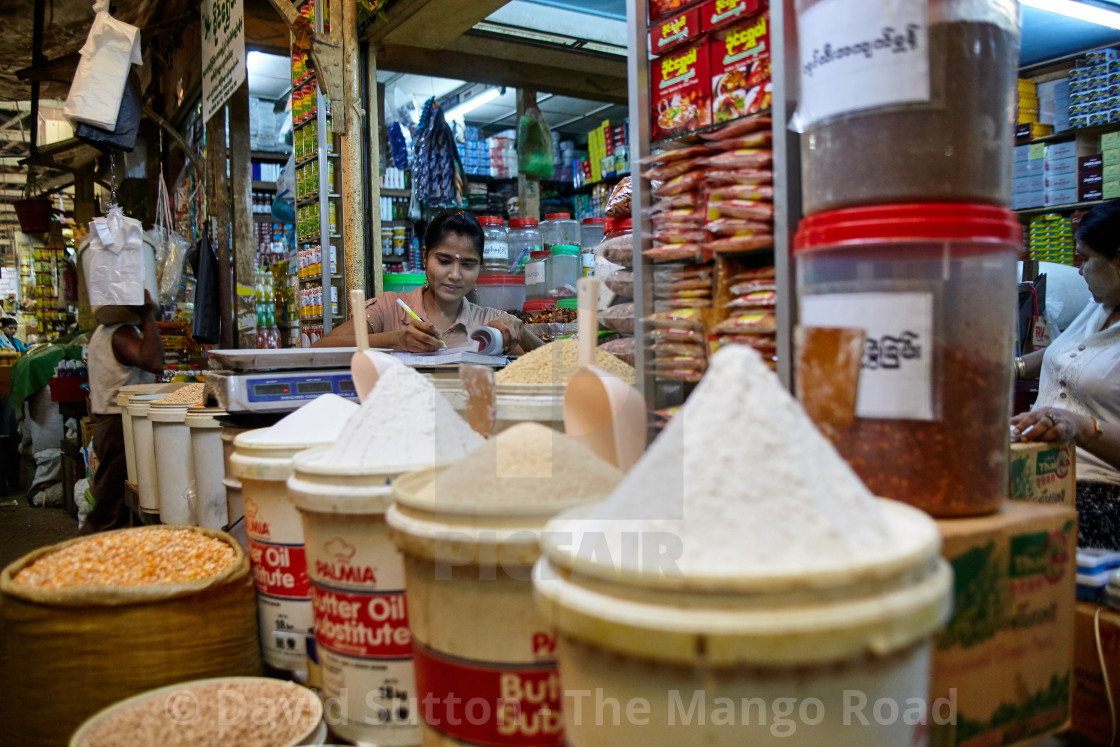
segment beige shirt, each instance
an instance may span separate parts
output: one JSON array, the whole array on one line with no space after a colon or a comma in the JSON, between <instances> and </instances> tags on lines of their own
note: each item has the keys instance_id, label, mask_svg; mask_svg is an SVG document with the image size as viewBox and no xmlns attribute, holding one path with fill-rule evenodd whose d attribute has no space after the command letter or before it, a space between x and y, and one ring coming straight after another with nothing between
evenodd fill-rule
<instances>
[{"instance_id":1,"label":"beige shirt","mask_svg":"<svg viewBox=\"0 0 1120 747\"><path fill-rule=\"evenodd\" d=\"M112 346L112 339L116 330L125 325L116 324L112 325L99 325L92 334L88 347L88 363L91 409L94 414L101 415L120 414L121 409L117 402L117 396L122 386L140 384L147 384L155 381L155 376L138 368L121 364L116 358Z\"/></svg>"},{"instance_id":2,"label":"beige shirt","mask_svg":"<svg viewBox=\"0 0 1120 747\"><path fill-rule=\"evenodd\" d=\"M425 321L431 321L424 312L423 294L425 289L419 288L404 294L393 292L384 292L366 303L366 316L373 333L390 332L407 327L410 317L396 301L400 298ZM452 326L442 334L448 348L467 346L468 342L468 329L486 325L493 319L506 316L504 312L472 303L464 298L459 312Z\"/></svg>"}]
</instances>

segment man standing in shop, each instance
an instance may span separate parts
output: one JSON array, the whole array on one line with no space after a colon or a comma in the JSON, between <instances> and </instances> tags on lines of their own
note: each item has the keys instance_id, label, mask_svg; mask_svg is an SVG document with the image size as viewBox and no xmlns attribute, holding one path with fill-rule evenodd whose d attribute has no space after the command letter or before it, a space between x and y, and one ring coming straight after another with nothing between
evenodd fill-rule
<instances>
[{"instance_id":1,"label":"man standing in shop","mask_svg":"<svg viewBox=\"0 0 1120 747\"><path fill-rule=\"evenodd\" d=\"M145 291L145 305L137 307L126 307L135 315L132 322L99 325L90 338L88 363L90 382L91 408L96 418L92 442L99 463L90 484L94 505L82 530L83 534L129 526L128 510L124 500L124 484L126 477L125 451L120 407L117 403L117 396L122 386L152 383L164 368L164 349L156 322L157 307Z\"/></svg>"}]
</instances>

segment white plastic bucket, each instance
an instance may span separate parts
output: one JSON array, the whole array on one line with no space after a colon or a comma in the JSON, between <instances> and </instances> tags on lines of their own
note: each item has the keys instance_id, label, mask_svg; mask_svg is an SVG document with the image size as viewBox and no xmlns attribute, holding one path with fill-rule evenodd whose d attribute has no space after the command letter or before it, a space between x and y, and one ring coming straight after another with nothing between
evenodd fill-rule
<instances>
[{"instance_id":1,"label":"white plastic bucket","mask_svg":"<svg viewBox=\"0 0 1120 747\"><path fill-rule=\"evenodd\" d=\"M164 403L157 400L149 405L147 417L152 424L154 450L156 466L156 480L159 496L160 521L165 524L197 525L197 518L192 505L194 470L190 431L185 422L188 404Z\"/></svg>"},{"instance_id":2,"label":"white plastic bucket","mask_svg":"<svg viewBox=\"0 0 1120 747\"><path fill-rule=\"evenodd\" d=\"M138 484L135 450L135 444L132 429L132 419L128 412L127 407L130 399L135 396L169 392L176 388L176 384L154 383L150 384L127 385L120 388L117 398L117 404L121 409L123 434L125 443L126 467L127 480L134 485Z\"/></svg>"},{"instance_id":3,"label":"white plastic bucket","mask_svg":"<svg viewBox=\"0 0 1120 747\"><path fill-rule=\"evenodd\" d=\"M221 432L222 426L216 418L226 415L225 410L196 406L188 408L184 421L190 433L195 488L194 493L198 525L207 528L222 530L228 525L228 512L226 490L223 481L225 476Z\"/></svg>"},{"instance_id":4,"label":"white plastic bucket","mask_svg":"<svg viewBox=\"0 0 1120 747\"><path fill-rule=\"evenodd\" d=\"M294 459L296 472L287 484L303 520L315 623L316 648L322 675L324 697L338 709L327 708L332 731L346 739L389 747L420 744L412 653L402 557L389 538L384 514L391 502L390 475L366 473L316 463L326 449L305 451Z\"/></svg>"},{"instance_id":5,"label":"white plastic bucket","mask_svg":"<svg viewBox=\"0 0 1120 747\"><path fill-rule=\"evenodd\" d=\"M308 639L313 633L313 619L302 521L289 493L287 482L293 471L292 458L311 446L322 445L322 441L278 444L266 428L241 433L233 440L234 452L230 458L230 472L239 485L257 594L262 657L269 666L292 673L298 679L306 681L308 674L307 649Z\"/></svg>"},{"instance_id":6,"label":"white plastic bucket","mask_svg":"<svg viewBox=\"0 0 1120 747\"><path fill-rule=\"evenodd\" d=\"M240 481L232 475L230 459L234 451L234 441L237 436L252 429L223 425L221 431L222 454L224 473L223 484L226 490L228 525L231 529L244 519L244 513L243 500Z\"/></svg>"},{"instance_id":7,"label":"white plastic bucket","mask_svg":"<svg viewBox=\"0 0 1120 747\"><path fill-rule=\"evenodd\" d=\"M127 409L130 420L135 452L136 480L140 511L147 513L159 513L160 508L152 423L147 417L151 402L165 396L161 394L133 396L128 402Z\"/></svg>"},{"instance_id":8,"label":"white plastic bucket","mask_svg":"<svg viewBox=\"0 0 1120 747\"><path fill-rule=\"evenodd\" d=\"M745 571L741 579L646 579L604 572L607 565L580 558L581 535L579 522L588 509L569 510L548 525L542 537L542 558L533 571L540 607L558 630L558 660L565 693L566 739L571 747L676 747L687 743L717 747L792 744L811 747L891 747L928 744L927 727L914 718L929 719L930 636L950 615L952 577L940 555L936 527L920 510L881 498L883 513L907 540L891 557L864 567L840 568L828 574L774 577Z\"/></svg>"},{"instance_id":9,"label":"white plastic bucket","mask_svg":"<svg viewBox=\"0 0 1120 747\"><path fill-rule=\"evenodd\" d=\"M394 484L395 502L386 515L392 540L404 554L406 588L411 607L414 667L425 745L434 747L500 744L557 747L564 744L560 684L555 658L556 637L534 603L530 568L539 556L539 533L558 507L470 507L452 511L417 498L418 491L436 477L433 469L400 477ZM472 703L473 718L463 718L464 706Z\"/></svg>"}]
</instances>

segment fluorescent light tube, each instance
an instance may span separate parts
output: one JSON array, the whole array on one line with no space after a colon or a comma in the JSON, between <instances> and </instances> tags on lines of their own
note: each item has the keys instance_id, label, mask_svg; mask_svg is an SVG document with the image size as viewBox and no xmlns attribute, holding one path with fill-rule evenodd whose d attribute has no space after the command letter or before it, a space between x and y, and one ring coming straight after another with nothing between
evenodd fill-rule
<instances>
[{"instance_id":1,"label":"fluorescent light tube","mask_svg":"<svg viewBox=\"0 0 1120 747\"><path fill-rule=\"evenodd\" d=\"M1074 0L1019 0L1022 5L1115 29L1120 29L1120 12L1107 9L1096 5L1092 5Z\"/></svg>"},{"instance_id":2,"label":"fluorescent light tube","mask_svg":"<svg viewBox=\"0 0 1120 747\"><path fill-rule=\"evenodd\" d=\"M449 120L462 119L465 115L498 98L502 94L498 88L491 88L475 96L456 106L450 110L445 112L445 118Z\"/></svg>"}]
</instances>

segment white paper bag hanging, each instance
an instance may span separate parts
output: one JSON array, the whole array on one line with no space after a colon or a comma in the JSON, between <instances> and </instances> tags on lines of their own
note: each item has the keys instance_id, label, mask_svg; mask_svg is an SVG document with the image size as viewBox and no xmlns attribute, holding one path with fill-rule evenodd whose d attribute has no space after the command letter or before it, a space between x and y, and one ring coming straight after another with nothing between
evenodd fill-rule
<instances>
[{"instance_id":1,"label":"white paper bag hanging","mask_svg":"<svg viewBox=\"0 0 1120 747\"><path fill-rule=\"evenodd\" d=\"M143 243L143 230L140 221L126 217L117 207L111 207L105 218L97 218L90 222L89 244L82 256L82 266L85 273L91 306L138 306L144 304L144 290L148 289L154 301L156 297L155 284L154 257L145 257L153 252Z\"/></svg>"},{"instance_id":2,"label":"white paper bag hanging","mask_svg":"<svg viewBox=\"0 0 1120 747\"><path fill-rule=\"evenodd\" d=\"M73 125L84 122L110 131L114 131L129 70L132 64L142 64L139 28L110 17L108 0L97 0L93 6L95 17L86 42L79 52L81 56L69 94L63 108L63 115Z\"/></svg>"}]
</instances>

